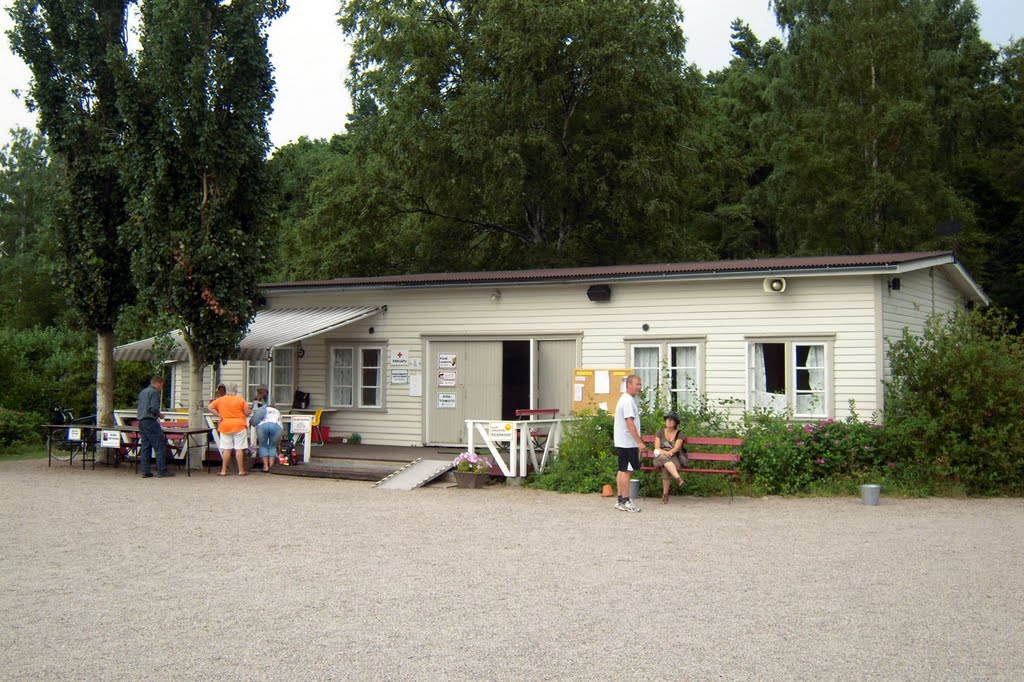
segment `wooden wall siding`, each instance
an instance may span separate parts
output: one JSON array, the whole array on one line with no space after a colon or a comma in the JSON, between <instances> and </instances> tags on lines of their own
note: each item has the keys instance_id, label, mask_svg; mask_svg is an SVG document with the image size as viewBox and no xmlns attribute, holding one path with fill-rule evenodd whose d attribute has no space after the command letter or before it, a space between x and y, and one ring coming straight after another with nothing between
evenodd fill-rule
<instances>
[{"instance_id":1,"label":"wooden wall siding","mask_svg":"<svg viewBox=\"0 0 1024 682\"><path fill-rule=\"evenodd\" d=\"M305 307L362 305L388 305L388 311L303 343L307 354L297 361L296 388L311 393L313 406L327 405L329 347L338 344L378 344L385 348L405 348L422 363L424 397L429 394L428 363L422 352L425 337L493 338L515 339L582 334L581 366L616 367L629 363L627 337L635 342L648 338L704 338L705 389L713 400L747 398L747 340L758 338L824 338L833 342L833 401L835 417L845 417L851 397L863 417L880 408L878 386L877 282L873 277L788 277L785 294L765 294L759 278L690 282L612 284L612 300L606 304L588 301L584 284L404 290L276 295L270 302L273 307ZM385 384L385 411L352 409L325 416L324 423L332 427L332 436L360 432L366 441L385 444L423 444L423 397L409 397L408 386ZM501 289L500 301L490 300L495 287Z\"/></svg>"},{"instance_id":2,"label":"wooden wall siding","mask_svg":"<svg viewBox=\"0 0 1024 682\"><path fill-rule=\"evenodd\" d=\"M233 383L238 384L240 395L245 389L246 363L239 361L226 363L220 368L219 381L214 383L214 377L218 376L215 368L211 366L204 367L202 397L204 404L213 397L210 387L220 383L228 384ZM187 409L191 374L189 368L189 363L185 361L171 364L170 371L174 373L174 392L172 396L172 407L176 409Z\"/></svg>"},{"instance_id":3,"label":"wooden wall siding","mask_svg":"<svg viewBox=\"0 0 1024 682\"><path fill-rule=\"evenodd\" d=\"M882 327L883 331L884 377L888 379L891 375L888 353L891 341L898 340L907 328L914 336L923 334L927 319L934 314L947 314L964 307L964 298L955 288L947 275L938 267L900 275L901 286L899 291L890 291L887 277L881 281L881 292L883 319Z\"/></svg>"}]
</instances>

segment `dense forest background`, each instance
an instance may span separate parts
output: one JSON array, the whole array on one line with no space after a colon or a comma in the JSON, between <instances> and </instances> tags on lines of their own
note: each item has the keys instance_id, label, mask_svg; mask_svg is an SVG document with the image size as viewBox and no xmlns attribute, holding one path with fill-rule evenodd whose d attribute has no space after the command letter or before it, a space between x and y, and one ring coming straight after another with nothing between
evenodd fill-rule
<instances>
[{"instance_id":1,"label":"dense forest background","mask_svg":"<svg viewBox=\"0 0 1024 682\"><path fill-rule=\"evenodd\" d=\"M342 3L341 22L354 44L349 84L355 106L345 133L328 140L301 139L265 159L271 217L241 226L250 241L259 245L261 282L380 274L952 249L996 304L1019 315L1024 309L1024 39L997 50L980 38L977 9L971 0L774 0L773 5L785 39L762 41L740 20L733 23L731 65L705 74L686 62L685 21L673 0L590 0L586 2L470 2L354 0ZM0 336L7 351L0 360L0 406L40 409L57 399L88 411L93 395L94 338L68 301L55 188L63 170L42 134L18 129L0 155ZM159 332L167 311L139 298L121 309L114 331L117 344ZM118 383L118 404L139 389L134 380ZM126 193L139 180L124 177Z\"/></svg>"}]
</instances>

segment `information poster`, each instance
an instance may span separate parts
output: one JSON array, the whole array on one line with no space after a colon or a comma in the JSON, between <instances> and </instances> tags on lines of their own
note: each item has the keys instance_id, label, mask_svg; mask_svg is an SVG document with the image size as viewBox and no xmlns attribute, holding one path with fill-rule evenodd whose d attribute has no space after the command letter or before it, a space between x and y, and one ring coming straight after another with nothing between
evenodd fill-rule
<instances>
[{"instance_id":1,"label":"information poster","mask_svg":"<svg viewBox=\"0 0 1024 682\"><path fill-rule=\"evenodd\" d=\"M457 353L438 353L438 361L437 365L438 369L455 369L457 361Z\"/></svg>"},{"instance_id":2,"label":"information poster","mask_svg":"<svg viewBox=\"0 0 1024 682\"><path fill-rule=\"evenodd\" d=\"M457 404L456 393L437 393L437 409L456 409Z\"/></svg>"},{"instance_id":3,"label":"information poster","mask_svg":"<svg viewBox=\"0 0 1024 682\"><path fill-rule=\"evenodd\" d=\"M395 384L409 384L409 370L405 369L391 369L390 383Z\"/></svg>"},{"instance_id":4,"label":"information poster","mask_svg":"<svg viewBox=\"0 0 1024 682\"><path fill-rule=\"evenodd\" d=\"M437 387L455 387L457 384L457 372L454 370L449 370L447 371L438 371L437 376Z\"/></svg>"},{"instance_id":5,"label":"information poster","mask_svg":"<svg viewBox=\"0 0 1024 682\"><path fill-rule=\"evenodd\" d=\"M101 433L101 447L106 448L119 448L121 444L120 432L112 430L103 430Z\"/></svg>"},{"instance_id":6,"label":"information poster","mask_svg":"<svg viewBox=\"0 0 1024 682\"><path fill-rule=\"evenodd\" d=\"M574 370L573 381L573 412L577 413L587 410L608 410L613 409L624 389L624 382L626 377L633 373L633 369L593 369L588 368Z\"/></svg>"}]
</instances>

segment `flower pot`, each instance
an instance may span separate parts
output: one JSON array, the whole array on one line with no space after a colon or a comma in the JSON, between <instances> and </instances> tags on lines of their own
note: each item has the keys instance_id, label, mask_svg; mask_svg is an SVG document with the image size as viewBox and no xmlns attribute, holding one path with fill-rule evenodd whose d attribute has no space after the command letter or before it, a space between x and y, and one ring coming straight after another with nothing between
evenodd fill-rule
<instances>
[{"instance_id":1,"label":"flower pot","mask_svg":"<svg viewBox=\"0 0 1024 682\"><path fill-rule=\"evenodd\" d=\"M489 477L489 473L481 473L454 471L457 487L464 488L481 488L486 484Z\"/></svg>"},{"instance_id":2,"label":"flower pot","mask_svg":"<svg viewBox=\"0 0 1024 682\"><path fill-rule=\"evenodd\" d=\"M610 497L614 496L613 486L610 484L604 484L602 488L602 497Z\"/></svg>"}]
</instances>

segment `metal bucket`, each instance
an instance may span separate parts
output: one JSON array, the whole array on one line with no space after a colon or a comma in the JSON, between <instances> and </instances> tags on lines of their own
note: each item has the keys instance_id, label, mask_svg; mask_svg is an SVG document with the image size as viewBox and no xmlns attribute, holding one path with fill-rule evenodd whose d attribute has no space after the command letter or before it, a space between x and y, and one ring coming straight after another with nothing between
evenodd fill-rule
<instances>
[{"instance_id":1,"label":"metal bucket","mask_svg":"<svg viewBox=\"0 0 1024 682\"><path fill-rule=\"evenodd\" d=\"M877 484L866 484L860 486L862 498L863 505L876 506L879 504L880 499L881 485Z\"/></svg>"},{"instance_id":2,"label":"metal bucket","mask_svg":"<svg viewBox=\"0 0 1024 682\"><path fill-rule=\"evenodd\" d=\"M630 479L630 499L639 498L640 494L640 485L641 481L638 479Z\"/></svg>"}]
</instances>

